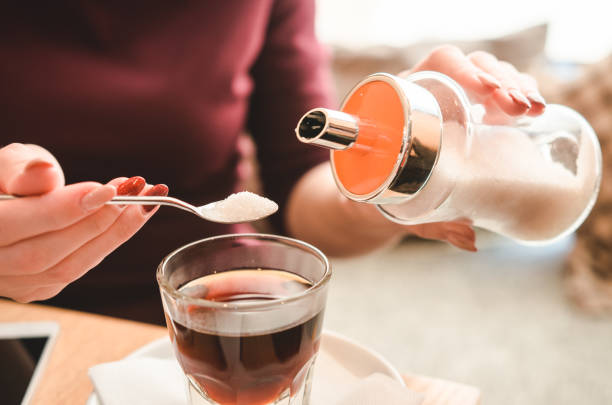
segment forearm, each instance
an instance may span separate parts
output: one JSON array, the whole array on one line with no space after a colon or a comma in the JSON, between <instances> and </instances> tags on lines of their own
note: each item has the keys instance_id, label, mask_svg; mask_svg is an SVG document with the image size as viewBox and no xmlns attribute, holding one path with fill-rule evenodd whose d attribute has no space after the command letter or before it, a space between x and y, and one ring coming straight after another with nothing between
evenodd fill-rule
<instances>
[{"instance_id":1,"label":"forearm","mask_svg":"<svg viewBox=\"0 0 612 405\"><path fill-rule=\"evenodd\" d=\"M345 256L363 254L396 242L408 232L405 228L393 223L385 218L378 212L374 205L354 202L341 195L335 183L328 162L313 168L303 176L293 189L289 200L285 219L289 231L292 236L313 244L321 249L330 256Z\"/></svg>"}]
</instances>

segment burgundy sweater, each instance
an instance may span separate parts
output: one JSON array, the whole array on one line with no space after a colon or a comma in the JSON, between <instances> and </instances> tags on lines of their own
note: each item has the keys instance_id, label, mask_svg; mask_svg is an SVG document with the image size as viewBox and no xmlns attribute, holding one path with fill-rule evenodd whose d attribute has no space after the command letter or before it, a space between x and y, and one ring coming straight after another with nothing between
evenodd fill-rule
<instances>
[{"instance_id":1,"label":"burgundy sweater","mask_svg":"<svg viewBox=\"0 0 612 405\"><path fill-rule=\"evenodd\" d=\"M64 169L67 183L89 180L104 182L119 176L143 175L149 183L166 183L172 195L200 205L234 193L240 183L238 136L249 131L257 146L257 157L265 195L277 201L282 209L271 218L276 232L282 233L283 208L291 187L304 172L328 156L325 152L300 144L292 133L299 116L311 107L329 105L329 84L324 55L314 36L314 6L311 0L143 1L4 1L0 8L0 145L16 142L40 144L55 155ZM149 322L164 322L154 274L157 265L168 252L186 243L207 236L235 231L232 227L210 224L182 211L163 206L147 225L135 236L105 259L102 263L47 303Z\"/></svg>"}]
</instances>

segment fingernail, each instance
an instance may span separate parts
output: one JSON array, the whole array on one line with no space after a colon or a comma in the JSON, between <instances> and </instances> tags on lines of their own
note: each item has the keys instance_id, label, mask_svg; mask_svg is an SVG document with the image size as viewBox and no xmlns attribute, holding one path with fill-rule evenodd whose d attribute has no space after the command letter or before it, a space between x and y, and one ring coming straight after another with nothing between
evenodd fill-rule
<instances>
[{"instance_id":1,"label":"fingernail","mask_svg":"<svg viewBox=\"0 0 612 405\"><path fill-rule=\"evenodd\" d=\"M82 208L86 211L90 211L99 208L116 195L116 190L114 186L108 185L104 185L98 187L91 191L87 194L83 196L80 202Z\"/></svg>"},{"instance_id":2,"label":"fingernail","mask_svg":"<svg viewBox=\"0 0 612 405\"><path fill-rule=\"evenodd\" d=\"M486 86L494 89L498 89L501 88L501 82L493 76L487 73L483 72L479 72L476 76L481 83Z\"/></svg>"},{"instance_id":3,"label":"fingernail","mask_svg":"<svg viewBox=\"0 0 612 405\"><path fill-rule=\"evenodd\" d=\"M167 196L169 191L169 188L164 184L158 184L149 189L145 194L145 195L150 196ZM147 205L143 205L142 208L144 213L147 213L153 210L153 209L158 206Z\"/></svg>"},{"instance_id":4,"label":"fingernail","mask_svg":"<svg viewBox=\"0 0 612 405\"><path fill-rule=\"evenodd\" d=\"M447 236L447 240L454 245L459 248L473 252L477 251L475 244L475 242L472 238L468 238L461 234L452 233Z\"/></svg>"},{"instance_id":5,"label":"fingernail","mask_svg":"<svg viewBox=\"0 0 612 405\"><path fill-rule=\"evenodd\" d=\"M511 89L507 91L509 95L514 101L514 102L526 108L527 109L531 108L531 104L529 100L519 91L515 89Z\"/></svg>"},{"instance_id":6,"label":"fingernail","mask_svg":"<svg viewBox=\"0 0 612 405\"><path fill-rule=\"evenodd\" d=\"M54 164L48 161L40 159L35 159L30 161L26 164L26 165L23 170L25 172L29 170L36 169L40 169L53 167L55 165Z\"/></svg>"},{"instance_id":7,"label":"fingernail","mask_svg":"<svg viewBox=\"0 0 612 405\"><path fill-rule=\"evenodd\" d=\"M122 183L117 187L117 195L130 195L134 196L139 194L145 187L146 183L145 179L139 176L135 176L130 178Z\"/></svg>"},{"instance_id":8,"label":"fingernail","mask_svg":"<svg viewBox=\"0 0 612 405\"><path fill-rule=\"evenodd\" d=\"M528 92L526 95L529 100L530 100L532 104L537 104L541 107L545 107L546 103L545 99L537 92Z\"/></svg>"}]
</instances>

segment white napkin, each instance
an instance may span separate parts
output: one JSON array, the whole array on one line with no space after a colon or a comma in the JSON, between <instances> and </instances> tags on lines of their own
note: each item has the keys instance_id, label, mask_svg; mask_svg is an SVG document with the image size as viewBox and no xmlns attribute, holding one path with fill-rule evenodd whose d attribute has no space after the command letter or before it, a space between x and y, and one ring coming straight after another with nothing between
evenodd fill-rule
<instances>
[{"instance_id":1,"label":"white napkin","mask_svg":"<svg viewBox=\"0 0 612 405\"><path fill-rule=\"evenodd\" d=\"M356 375L348 368L331 354L321 350L317 357L311 393L311 405L322 405L326 404L341 405L420 405L424 399L422 394L410 390L389 376L379 373L375 373L361 377Z\"/></svg>"},{"instance_id":2,"label":"white napkin","mask_svg":"<svg viewBox=\"0 0 612 405\"><path fill-rule=\"evenodd\" d=\"M186 398L183 374L176 360L143 357L141 358L130 358L115 362L100 364L90 368L89 375L101 405L186 405ZM376 373L363 377L356 376L333 357L324 352L320 352L318 357L314 375L311 397L311 405L416 405L422 404L423 396L410 390L386 375Z\"/></svg>"},{"instance_id":3,"label":"white napkin","mask_svg":"<svg viewBox=\"0 0 612 405\"><path fill-rule=\"evenodd\" d=\"M100 364L89 368L89 375L101 405L154 405L158 404L171 405L186 405L186 393L183 373L176 359L164 359L149 357L140 358L130 358L114 362Z\"/></svg>"}]
</instances>

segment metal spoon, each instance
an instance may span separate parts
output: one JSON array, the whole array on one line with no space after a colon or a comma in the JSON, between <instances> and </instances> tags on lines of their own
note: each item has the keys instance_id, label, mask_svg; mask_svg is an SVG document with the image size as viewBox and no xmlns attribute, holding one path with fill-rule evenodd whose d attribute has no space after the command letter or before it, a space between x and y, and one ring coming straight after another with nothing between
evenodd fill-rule
<instances>
[{"instance_id":1,"label":"metal spoon","mask_svg":"<svg viewBox=\"0 0 612 405\"><path fill-rule=\"evenodd\" d=\"M249 222L258 220L266 217L276 212L278 206L272 201L264 197L259 196L252 193L245 192L241 193L233 194L224 200L214 202L200 206L195 206L173 197L151 196L115 196L105 204L114 205L163 205L175 207L192 213L208 221L227 224ZM256 201L260 204L266 204L266 209L254 210L250 210L247 216L240 214L245 214L245 210L227 213L227 207L224 207L224 203L234 196L238 196L244 193L249 194L251 201ZM10 195L0 194L0 200L9 200L16 199L21 197Z\"/></svg>"}]
</instances>

